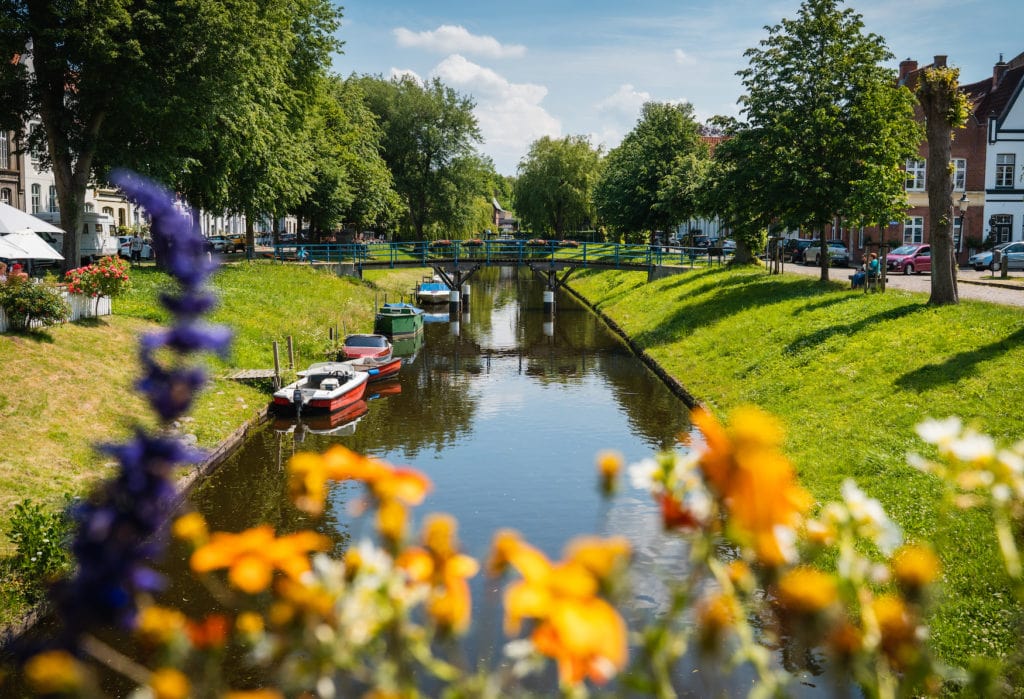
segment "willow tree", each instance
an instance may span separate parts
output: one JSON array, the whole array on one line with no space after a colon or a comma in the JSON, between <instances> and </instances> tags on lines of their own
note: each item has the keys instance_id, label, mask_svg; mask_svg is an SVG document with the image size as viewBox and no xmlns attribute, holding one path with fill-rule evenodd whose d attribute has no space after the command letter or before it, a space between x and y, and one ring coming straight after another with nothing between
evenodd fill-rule
<instances>
[{"instance_id":1,"label":"willow tree","mask_svg":"<svg viewBox=\"0 0 1024 699\"><path fill-rule=\"evenodd\" d=\"M521 222L537 234L552 234L560 239L568 231L591 225L595 216L592 202L593 190L600 172L600 151L592 146L586 136L569 136L557 140L546 136L532 143L528 153L519 163L514 193L517 213Z\"/></svg>"},{"instance_id":2,"label":"willow tree","mask_svg":"<svg viewBox=\"0 0 1024 699\"><path fill-rule=\"evenodd\" d=\"M920 75L917 93L924 115L928 148L928 162L934 165L927 169L926 186L929 202L929 229L932 257L930 305L956 304L959 300L956 279L956 264L953 237L952 206L953 181L949 167L938 167L933 164L950 163L951 145L954 129L962 127L967 120L969 109L968 98L958 88L959 69L942 66L925 69Z\"/></svg>"},{"instance_id":3,"label":"willow tree","mask_svg":"<svg viewBox=\"0 0 1024 699\"><path fill-rule=\"evenodd\" d=\"M864 202L863 183L878 180L879 170L894 172L918 143L913 129L899 129L897 138L884 141L885 147L879 147L878 134L890 130L892 120L912 121L913 96L906 88L897 86L895 73L882 65L893 57L880 36L865 32L861 16L849 9L841 9L839 0L804 0L795 19L787 19L768 29L769 35L758 47L745 52L751 67L739 73L747 92L740 104L749 126L757 132L764 152L760 160L772 163L763 175L774 180L767 185L783 223L809 226L823 239L825 226L837 216L857 217ZM828 280L828 254L823 241L821 279Z\"/></svg>"}]
</instances>

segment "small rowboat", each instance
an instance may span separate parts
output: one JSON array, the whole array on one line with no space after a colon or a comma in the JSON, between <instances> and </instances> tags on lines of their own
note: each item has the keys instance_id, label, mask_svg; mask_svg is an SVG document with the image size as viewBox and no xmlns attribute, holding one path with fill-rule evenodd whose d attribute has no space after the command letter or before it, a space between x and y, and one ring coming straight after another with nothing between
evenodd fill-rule
<instances>
[{"instance_id":1,"label":"small rowboat","mask_svg":"<svg viewBox=\"0 0 1024 699\"><path fill-rule=\"evenodd\" d=\"M392 357L388 359L375 359L367 357L356 358L342 362L347 364L357 371L364 372L368 375L368 382L373 383L392 378L398 375L400 369L403 363L403 357Z\"/></svg>"},{"instance_id":2,"label":"small rowboat","mask_svg":"<svg viewBox=\"0 0 1024 699\"><path fill-rule=\"evenodd\" d=\"M345 337L341 350L341 354L344 358L351 359L366 357L376 359L391 359L393 349L392 345L386 336L379 334L353 334Z\"/></svg>"},{"instance_id":3,"label":"small rowboat","mask_svg":"<svg viewBox=\"0 0 1024 699\"><path fill-rule=\"evenodd\" d=\"M436 276L424 278L418 286L415 293L417 301L422 304L439 304L449 302L450 290L445 282Z\"/></svg>"}]
</instances>

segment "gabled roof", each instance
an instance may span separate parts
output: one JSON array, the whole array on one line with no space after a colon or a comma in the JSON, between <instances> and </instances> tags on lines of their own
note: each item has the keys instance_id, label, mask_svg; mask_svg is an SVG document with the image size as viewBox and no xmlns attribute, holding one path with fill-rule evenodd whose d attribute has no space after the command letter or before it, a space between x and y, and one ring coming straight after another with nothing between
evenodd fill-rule
<instances>
[{"instance_id":1,"label":"gabled roof","mask_svg":"<svg viewBox=\"0 0 1024 699\"><path fill-rule=\"evenodd\" d=\"M991 76L973 83L960 85L960 89L970 99L972 106L971 117L975 124L985 124L991 115L995 115L997 119L1001 120L1006 110L1011 106L1024 83L1024 52L1004 64L1001 56L995 70L1004 69L997 81ZM919 68L914 68L901 78L900 83L913 91L916 87L918 77L923 70L934 67L933 63Z\"/></svg>"},{"instance_id":2,"label":"gabled roof","mask_svg":"<svg viewBox=\"0 0 1024 699\"><path fill-rule=\"evenodd\" d=\"M508 213L500 205L497 200L496 197L492 197L492 205L495 210L502 213Z\"/></svg>"}]
</instances>

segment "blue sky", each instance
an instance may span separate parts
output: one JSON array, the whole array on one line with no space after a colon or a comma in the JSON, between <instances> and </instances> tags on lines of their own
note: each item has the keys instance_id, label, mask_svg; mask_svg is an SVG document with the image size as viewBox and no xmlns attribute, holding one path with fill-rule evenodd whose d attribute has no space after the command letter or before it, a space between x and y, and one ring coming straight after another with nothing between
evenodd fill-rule
<instances>
[{"instance_id":1,"label":"blue sky","mask_svg":"<svg viewBox=\"0 0 1024 699\"><path fill-rule=\"evenodd\" d=\"M800 0L589 0L516 0L494 3L487 0L348 0L344 5L342 26L338 35L346 44L333 65L338 74L365 73L389 76L410 71L421 78L437 76L453 88L474 98L484 142L480 147L503 174L513 174L531 142L542 136L587 135L593 144L611 148L634 126L644 101L689 101L701 121L715 114L736 115L741 86L735 72L748 66L742 54L766 36L764 27L796 15ZM1007 61L1024 51L1024 0L863 0L846 4L862 15L868 31L881 35L894 56L892 68L907 57L927 65L934 55L945 54L967 84L990 76L1001 52Z\"/></svg>"}]
</instances>

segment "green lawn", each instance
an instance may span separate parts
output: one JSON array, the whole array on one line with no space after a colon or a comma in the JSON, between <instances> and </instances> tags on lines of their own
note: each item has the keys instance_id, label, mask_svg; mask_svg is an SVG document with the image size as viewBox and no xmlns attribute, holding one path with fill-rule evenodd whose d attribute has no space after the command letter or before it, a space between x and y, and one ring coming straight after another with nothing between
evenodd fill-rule
<instances>
[{"instance_id":1,"label":"green lawn","mask_svg":"<svg viewBox=\"0 0 1024 699\"><path fill-rule=\"evenodd\" d=\"M1005 443L1024 437L1018 408L1024 401L1024 314L1019 309L971 302L944 308L929 308L926 295L889 290L883 294L852 292L845 283L824 284L803 276L771 276L759 269L714 269L684 273L648 284L644 272L578 272L570 285L613 320L662 366L721 418L739 404L755 404L777 415L787 427L786 450L796 464L802 481L820 501L838 499L842 482L851 477L902 526L908 539L932 541L938 548L946 566L943 604L933 619L933 644L943 658L959 663L973 654L1004 654L1014 647L1020 635L1021 610L1008 593L989 520L983 515L944 509L937 482L906 465L907 451L927 452L912 428L924 418L957 415Z\"/></svg>"}]
</instances>

